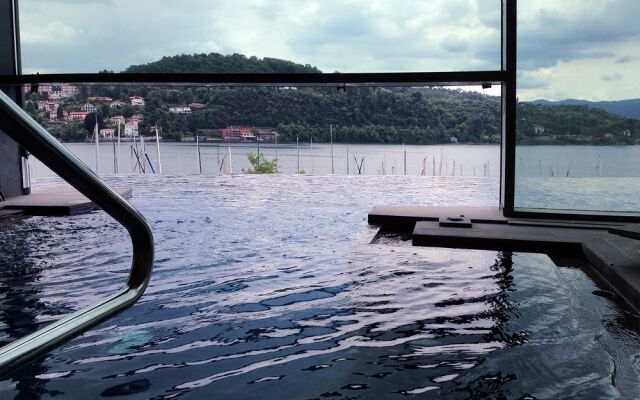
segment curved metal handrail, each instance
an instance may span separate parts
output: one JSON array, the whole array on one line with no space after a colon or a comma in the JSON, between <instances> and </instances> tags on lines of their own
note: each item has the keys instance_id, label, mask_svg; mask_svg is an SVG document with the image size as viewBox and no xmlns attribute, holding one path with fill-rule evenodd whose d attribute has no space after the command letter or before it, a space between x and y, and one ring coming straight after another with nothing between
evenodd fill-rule
<instances>
[{"instance_id":1,"label":"curved metal handrail","mask_svg":"<svg viewBox=\"0 0 640 400\"><path fill-rule=\"evenodd\" d=\"M76 336L134 304L143 293L147 286L151 276L154 254L153 236L145 219L136 209L105 183L73 154L62 145L5 94L0 90L0 129L20 145L106 212L127 229L131 237L133 250L133 259L130 274L124 287L114 294L98 302L65 317L37 331L0 348L0 377L21 366L42 356L60 344Z\"/></svg>"}]
</instances>

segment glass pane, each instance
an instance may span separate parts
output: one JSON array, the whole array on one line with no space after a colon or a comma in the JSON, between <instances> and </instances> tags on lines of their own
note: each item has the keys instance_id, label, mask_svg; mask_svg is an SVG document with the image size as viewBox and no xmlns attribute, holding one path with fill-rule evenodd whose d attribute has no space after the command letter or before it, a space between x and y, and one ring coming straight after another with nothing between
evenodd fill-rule
<instances>
[{"instance_id":1,"label":"glass pane","mask_svg":"<svg viewBox=\"0 0 640 400\"><path fill-rule=\"evenodd\" d=\"M521 0L518 5L518 87L516 177L515 207L624 212L640 212L640 86L638 82L640 67L640 28L636 20L637 3L630 1L595 2L589 7L578 1L559 2L552 0Z\"/></svg>"},{"instance_id":2,"label":"glass pane","mask_svg":"<svg viewBox=\"0 0 640 400\"><path fill-rule=\"evenodd\" d=\"M273 72L377 72L424 71L498 70L500 65L500 0L437 1L401 0L372 1L364 0L301 1L208 1L186 2L143 0L133 2L119 1L66 1L22 0L20 4L20 24L24 73L70 73L107 71L154 72L268 73Z\"/></svg>"},{"instance_id":3,"label":"glass pane","mask_svg":"<svg viewBox=\"0 0 640 400\"><path fill-rule=\"evenodd\" d=\"M500 125L500 87L485 89L477 85L454 89L426 87L348 87L343 91L325 87L213 87L162 85L153 86L54 84L25 87L25 106L28 112L90 167L102 175L143 174L189 174L238 175L256 171L303 175L349 175L403 177L409 191L411 186L425 197L417 203L439 202L443 199L419 188L427 181L438 187L444 180L459 181L478 191L479 198L495 200L498 194ZM34 159L31 175L37 178L50 177L52 173ZM260 166L250 158L258 153L262 157ZM99 134L97 146L95 142L95 123L97 117Z\"/></svg>"}]
</instances>

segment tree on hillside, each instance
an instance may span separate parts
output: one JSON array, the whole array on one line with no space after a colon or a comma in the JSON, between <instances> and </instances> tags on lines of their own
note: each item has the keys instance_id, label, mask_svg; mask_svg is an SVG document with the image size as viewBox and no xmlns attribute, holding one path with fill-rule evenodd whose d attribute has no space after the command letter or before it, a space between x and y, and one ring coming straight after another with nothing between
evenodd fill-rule
<instances>
[{"instance_id":1,"label":"tree on hillside","mask_svg":"<svg viewBox=\"0 0 640 400\"><path fill-rule=\"evenodd\" d=\"M133 106L129 104L125 104L122 110L122 115L126 118L132 117L135 112L135 110Z\"/></svg>"},{"instance_id":2,"label":"tree on hillside","mask_svg":"<svg viewBox=\"0 0 640 400\"><path fill-rule=\"evenodd\" d=\"M84 120L83 125L84 129L91 135L93 134L95 128L96 120L96 113L92 112L87 115ZM104 121L102 113L98 111L97 113L98 129L104 128Z\"/></svg>"},{"instance_id":3,"label":"tree on hillside","mask_svg":"<svg viewBox=\"0 0 640 400\"><path fill-rule=\"evenodd\" d=\"M76 142L81 141L85 141L87 137L87 133L80 124L73 122L57 127L57 129L52 131L53 134L63 141Z\"/></svg>"},{"instance_id":4,"label":"tree on hillside","mask_svg":"<svg viewBox=\"0 0 640 400\"><path fill-rule=\"evenodd\" d=\"M100 110L103 116L103 117L108 118L110 115L111 109L110 111L110 106L107 104L103 104L100 106Z\"/></svg>"}]
</instances>

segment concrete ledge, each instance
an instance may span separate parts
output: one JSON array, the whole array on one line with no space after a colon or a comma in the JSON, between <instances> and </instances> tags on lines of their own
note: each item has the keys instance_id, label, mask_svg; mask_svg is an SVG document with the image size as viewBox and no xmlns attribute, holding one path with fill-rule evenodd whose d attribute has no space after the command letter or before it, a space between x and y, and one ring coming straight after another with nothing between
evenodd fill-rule
<instances>
[{"instance_id":1,"label":"concrete ledge","mask_svg":"<svg viewBox=\"0 0 640 400\"><path fill-rule=\"evenodd\" d=\"M0 202L0 211L20 211L23 215L32 216L62 216L75 215L89 212L98 208L95 204L83 195L73 188L69 187L53 188L36 191L29 195L25 196L19 196L10 198L3 202ZM131 188L123 188L114 188L123 198L129 198L133 195Z\"/></svg>"},{"instance_id":2,"label":"concrete ledge","mask_svg":"<svg viewBox=\"0 0 640 400\"><path fill-rule=\"evenodd\" d=\"M446 207L408 206L376 206L368 213L368 222L372 225L383 225L386 227L393 227L398 229L411 231L417 221L437 221L451 217L458 217L463 214L472 223L476 222L481 223L495 223L493 224L507 223L507 219L503 216L501 211L496 207Z\"/></svg>"},{"instance_id":3,"label":"concrete ledge","mask_svg":"<svg viewBox=\"0 0 640 400\"><path fill-rule=\"evenodd\" d=\"M472 228L462 228L442 227L438 223L421 221L416 223L413 233L412 243L417 246L450 247L477 249L516 251L546 253L556 253L554 252L581 254L580 238L590 239L594 237L592 232L580 229L569 229L560 231L556 228L521 226L514 226L506 224L487 224L475 223Z\"/></svg>"}]
</instances>

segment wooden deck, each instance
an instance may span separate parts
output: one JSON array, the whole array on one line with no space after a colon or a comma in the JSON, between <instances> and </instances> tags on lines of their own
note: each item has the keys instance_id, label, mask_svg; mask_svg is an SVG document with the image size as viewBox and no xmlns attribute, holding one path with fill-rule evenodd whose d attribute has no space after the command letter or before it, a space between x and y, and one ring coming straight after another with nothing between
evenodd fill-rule
<instances>
[{"instance_id":1,"label":"wooden deck","mask_svg":"<svg viewBox=\"0 0 640 400\"><path fill-rule=\"evenodd\" d=\"M498 208L450 207L394 207L386 206L374 208L369 214L369 224L379 225L385 229L412 232L412 244L418 246L481 249L504 251L517 251L569 255L585 258L597 273L616 292L636 310L640 310L640 223L610 223L583 221L567 221L532 219L519 219L505 218Z\"/></svg>"},{"instance_id":2,"label":"wooden deck","mask_svg":"<svg viewBox=\"0 0 640 400\"><path fill-rule=\"evenodd\" d=\"M0 212L11 213L19 213L29 216L60 216L75 215L89 212L97 208L95 204L72 187L64 187L60 188L54 188L35 191L32 194L25 196L12 197L3 202L0 202ZM114 188L123 198L129 198L133 195L131 188L124 188Z\"/></svg>"}]
</instances>

